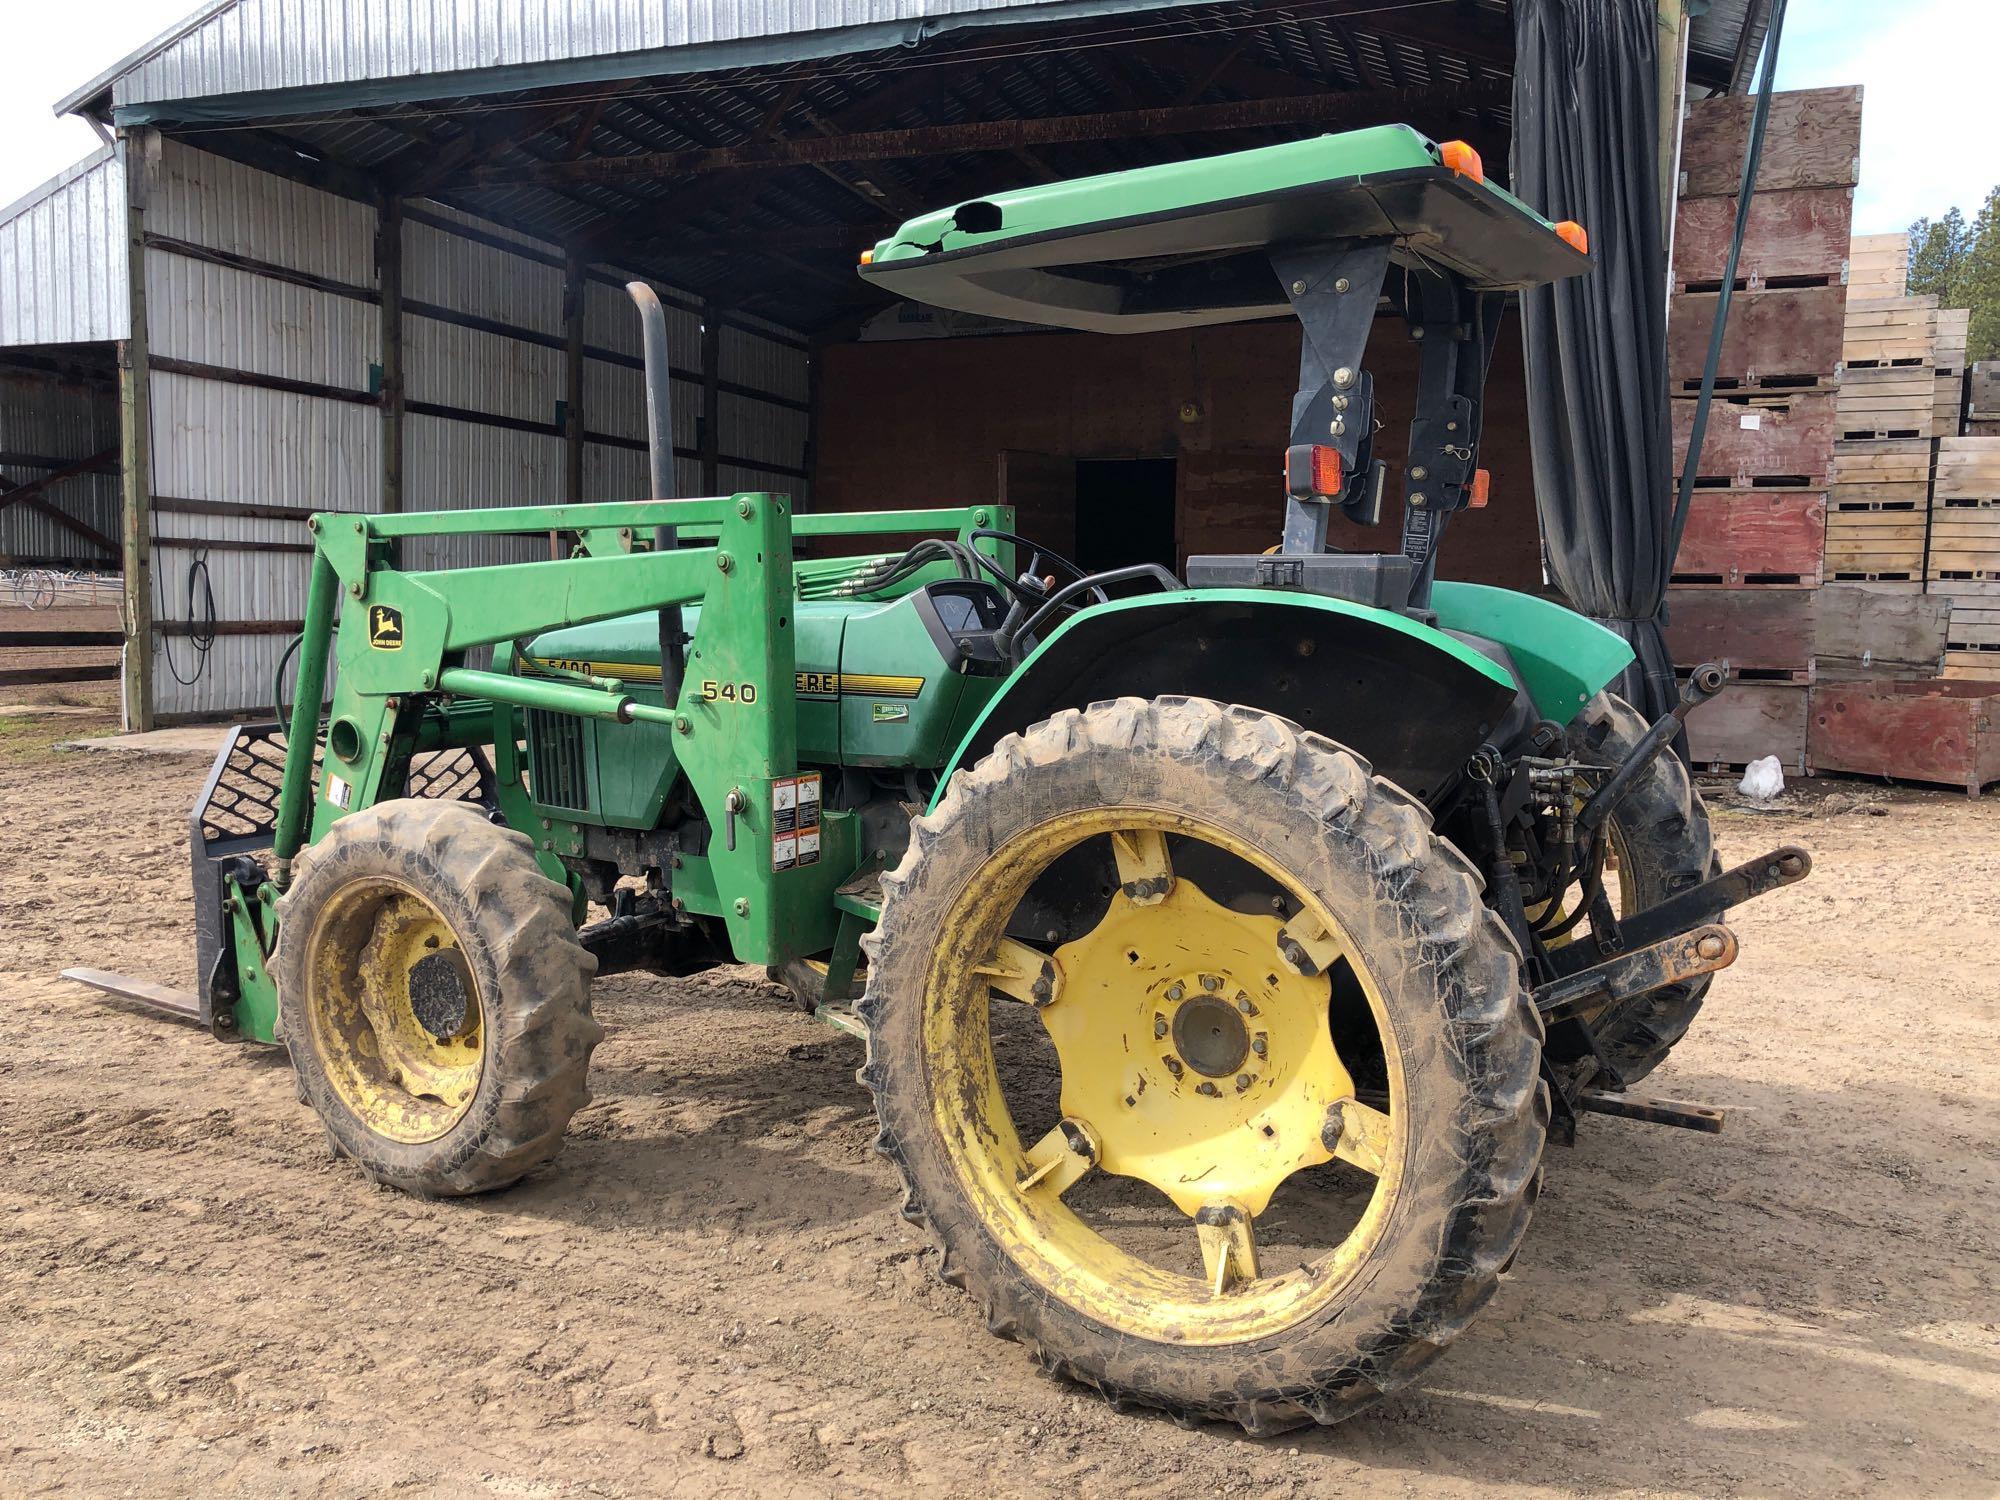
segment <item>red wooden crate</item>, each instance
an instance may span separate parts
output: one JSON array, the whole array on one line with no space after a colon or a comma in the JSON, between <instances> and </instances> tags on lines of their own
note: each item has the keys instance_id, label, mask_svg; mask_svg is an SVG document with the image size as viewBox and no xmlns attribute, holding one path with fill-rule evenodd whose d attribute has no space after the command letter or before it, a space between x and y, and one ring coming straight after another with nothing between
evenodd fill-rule
<instances>
[{"instance_id":1,"label":"red wooden crate","mask_svg":"<svg viewBox=\"0 0 2000 1500\"><path fill-rule=\"evenodd\" d=\"M1862 119L1862 90L1858 85L1778 92L1771 97L1764 145L1755 186L1756 193L1816 187L1852 187L1856 183ZM1733 195L1740 184L1746 143L1755 101L1743 94L1690 102L1680 155L1684 198Z\"/></svg>"},{"instance_id":2,"label":"red wooden crate","mask_svg":"<svg viewBox=\"0 0 2000 1500\"><path fill-rule=\"evenodd\" d=\"M1698 479L1719 480L1746 488L1758 481L1807 488L1825 488L1840 426L1834 393L1800 393L1713 400L1696 473ZM1698 399L1686 398L1670 401L1676 475L1683 471Z\"/></svg>"},{"instance_id":3,"label":"red wooden crate","mask_svg":"<svg viewBox=\"0 0 2000 1500\"><path fill-rule=\"evenodd\" d=\"M2000 683L1971 681L1825 683L1812 688L1808 759L1814 771L1837 771L1959 786L1975 797L1983 786L2000 780Z\"/></svg>"},{"instance_id":4,"label":"red wooden crate","mask_svg":"<svg viewBox=\"0 0 2000 1500\"><path fill-rule=\"evenodd\" d=\"M1852 188L1838 187L1755 193L1738 268L1738 278L1776 279L1813 278L1837 282L1848 259L1852 213ZM1677 288L1713 289L1724 272L1738 204L1733 193L1726 196L1691 198L1681 201L1674 230L1674 274Z\"/></svg>"},{"instance_id":5,"label":"red wooden crate","mask_svg":"<svg viewBox=\"0 0 2000 1500\"><path fill-rule=\"evenodd\" d=\"M1827 497L1823 493L1779 490L1698 490L1693 493L1687 526L1673 572L1676 584L1703 583L1738 585L1745 583L1790 582L1811 586L1821 582Z\"/></svg>"},{"instance_id":6,"label":"red wooden crate","mask_svg":"<svg viewBox=\"0 0 2000 1500\"><path fill-rule=\"evenodd\" d=\"M1842 359L1846 312L1846 287L1835 285L1793 290L1740 291L1733 297L1717 373L1725 388L1812 385L1829 388ZM1705 364L1717 300L1715 294L1680 294L1671 298L1669 316L1669 354L1670 390L1679 395L1698 389Z\"/></svg>"}]
</instances>

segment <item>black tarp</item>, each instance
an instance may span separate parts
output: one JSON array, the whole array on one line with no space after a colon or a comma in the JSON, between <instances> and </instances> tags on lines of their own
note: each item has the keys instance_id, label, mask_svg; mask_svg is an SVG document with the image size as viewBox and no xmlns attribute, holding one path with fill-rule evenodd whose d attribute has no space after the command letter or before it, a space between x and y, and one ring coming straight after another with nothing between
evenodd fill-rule
<instances>
[{"instance_id":1,"label":"black tarp","mask_svg":"<svg viewBox=\"0 0 2000 1500\"><path fill-rule=\"evenodd\" d=\"M1571 605L1627 638L1639 658L1615 689L1653 719L1676 701L1672 663L1660 628L1671 561L1671 445L1666 358L1665 271L1658 186L1657 21L1653 0L1516 0L1511 189L1547 217L1584 224L1597 265L1591 273L1527 291L1521 300L1536 501L1551 577Z\"/></svg>"}]
</instances>

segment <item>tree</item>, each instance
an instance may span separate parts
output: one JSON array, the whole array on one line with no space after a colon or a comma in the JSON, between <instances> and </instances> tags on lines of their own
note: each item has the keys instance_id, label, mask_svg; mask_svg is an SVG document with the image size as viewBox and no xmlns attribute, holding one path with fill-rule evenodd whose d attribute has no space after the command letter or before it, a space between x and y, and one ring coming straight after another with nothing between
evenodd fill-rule
<instances>
[{"instance_id":1,"label":"tree","mask_svg":"<svg viewBox=\"0 0 2000 1500\"><path fill-rule=\"evenodd\" d=\"M1935 294L1941 307L1959 307L1968 305L1964 300L1969 259L1973 248L1973 232L1960 209L1954 206L1939 219L1920 218L1910 226L1907 290L1911 296Z\"/></svg>"},{"instance_id":2,"label":"tree","mask_svg":"<svg viewBox=\"0 0 2000 1500\"><path fill-rule=\"evenodd\" d=\"M1966 305L1971 309L1967 360L1975 362L2000 358L2000 186L1990 191L1973 224L1966 268Z\"/></svg>"},{"instance_id":3,"label":"tree","mask_svg":"<svg viewBox=\"0 0 2000 1500\"><path fill-rule=\"evenodd\" d=\"M1967 308L1971 311L1967 357L1972 362L2000 358L2000 186L1990 191L1976 216L1970 222L1956 205L1939 218L1921 217L1910 226L1907 290L1911 296L1936 295L1941 308Z\"/></svg>"}]
</instances>

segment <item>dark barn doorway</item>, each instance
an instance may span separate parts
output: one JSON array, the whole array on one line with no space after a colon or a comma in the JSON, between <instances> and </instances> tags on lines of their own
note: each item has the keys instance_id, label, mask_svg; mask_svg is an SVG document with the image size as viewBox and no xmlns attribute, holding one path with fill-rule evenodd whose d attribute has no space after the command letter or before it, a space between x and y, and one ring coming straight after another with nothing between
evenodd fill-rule
<instances>
[{"instance_id":1,"label":"dark barn doorway","mask_svg":"<svg viewBox=\"0 0 2000 1500\"><path fill-rule=\"evenodd\" d=\"M1076 561L1088 572L1150 562L1173 571L1177 566L1175 524L1176 492L1176 459L1170 457L1111 460L1078 460L1075 481Z\"/></svg>"}]
</instances>

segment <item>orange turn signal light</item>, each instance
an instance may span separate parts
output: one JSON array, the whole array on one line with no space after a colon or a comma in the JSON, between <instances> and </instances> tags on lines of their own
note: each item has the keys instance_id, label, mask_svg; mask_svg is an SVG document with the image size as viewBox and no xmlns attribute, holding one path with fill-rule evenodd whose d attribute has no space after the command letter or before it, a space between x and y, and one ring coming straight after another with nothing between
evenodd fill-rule
<instances>
[{"instance_id":1,"label":"orange turn signal light","mask_svg":"<svg viewBox=\"0 0 2000 1500\"><path fill-rule=\"evenodd\" d=\"M1491 477L1490 471L1484 468L1476 468L1467 487L1468 501L1468 508L1475 509L1485 508L1489 502Z\"/></svg>"},{"instance_id":2,"label":"orange turn signal light","mask_svg":"<svg viewBox=\"0 0 2000 1500\"><path fill-rule=\"evenodd\" d=\"M1439 148L1441 163L1455 173L1469 178L1476 183L1483 183L1484 179L1482 159L1477 151L1466 142L1457 140L1443 143Z\"/></svg>"},{"instance_id":3,"label":"orange turn signal light","mask_svg":"<svg viewBox=\"0 0 2000 1500\"><path fill-rule=\"evenodd\" d=\"M871 265L874 258L874 251L871 249L867 249L860 252L859 259L859 264L864 267Z\"/></svg>"},{"instance_id":4,"label":"orange turn signal light","mask_svg":"<svg viewBox=\"0 0 2000 1500\"><path fill-rule=\"evenodd\" d=\"M1285 471L1287 493L1301 497L1310 495L1326 497L1339 495L1345 487L1341 454L1335 447L1318 445L1297 445L1287 449Z\"/></svg>"},{"instance_id":5,"label":"orange turn signal light","mask_svg":"<svg viewBox=\"0 0 2000 1500\"><path fill-rule=\"evenodd\" d=\"M1587 231L1581 224L1575 221L1564 220L1556 224L1554 229L1557 236L1581 254L1589 254L1589 243Z\"/></svg>"}]
</instances>

